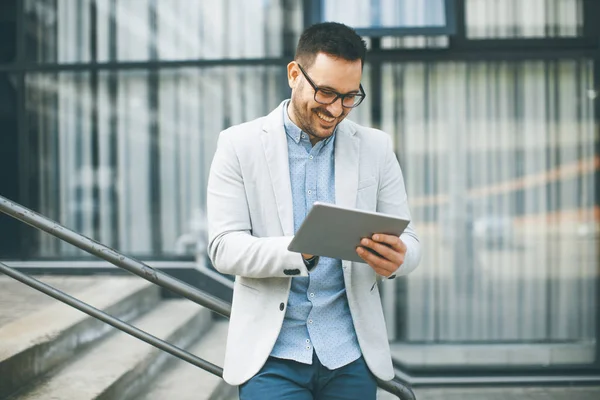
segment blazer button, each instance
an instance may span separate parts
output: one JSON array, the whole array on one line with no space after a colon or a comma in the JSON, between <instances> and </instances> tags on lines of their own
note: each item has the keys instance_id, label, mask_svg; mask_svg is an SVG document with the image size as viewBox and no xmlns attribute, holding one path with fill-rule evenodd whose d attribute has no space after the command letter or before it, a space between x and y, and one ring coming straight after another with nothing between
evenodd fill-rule
<instances>
[{"instance_id":1,"label":"blazer button","mask_svg":"<svg viewBox=\"0 0 600 400\"><path fill-rule=\"evenodd\" d=\"M279 307L281 311L283 311L285 306L284 303L280 303L280 306Z\"/></svg>"}]
</instances>

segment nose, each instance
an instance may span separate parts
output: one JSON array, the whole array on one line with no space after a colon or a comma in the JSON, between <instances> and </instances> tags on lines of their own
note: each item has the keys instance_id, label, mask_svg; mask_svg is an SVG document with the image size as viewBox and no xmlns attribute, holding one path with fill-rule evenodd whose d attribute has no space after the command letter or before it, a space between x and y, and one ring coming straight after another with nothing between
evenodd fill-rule
<instances>
[{"instance_id":1,"label":"nose","mask_svg":"<svg viewBox=\"0 0 600 400\"><path fill-rule=\"evenodd\" d=\"M342 99L338 98L331 104L326 107L327 111L333 116L337 118L341 116L343 112Z\"/></svg>"}]
</instances>

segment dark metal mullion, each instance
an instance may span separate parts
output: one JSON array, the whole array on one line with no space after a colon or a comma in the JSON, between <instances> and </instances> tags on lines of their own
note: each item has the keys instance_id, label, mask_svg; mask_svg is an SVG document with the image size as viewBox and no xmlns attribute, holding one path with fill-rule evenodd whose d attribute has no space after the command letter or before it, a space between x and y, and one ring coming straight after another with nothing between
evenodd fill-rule
<instances>
[{"instance_id":1,"label":"dark metal mullion","mask_svg":"<svg viewBox=\"0 0 600 400\"><path fill-rule=\"evenodd\" d=\"M168 353L193 365L222 378L223 369L186 351L121 320L106 313L63 292L16 270L9 267L0 261L0 272L14 279L72 307L114 327L132 336Z\"/></svg>"},{"instance_id":2,"label":"dark metal mullion","mask_svg":"<svg viewBox=\"0 0 600 400\"><path fill-rule=\"evenodd\" d=\"M194 68L211 67L240 66L270 65L277 66L286 65L289 60L283 57L270 57L266 58L239 58L205 59L169 60L126 61L119 61L113 60L105 62L45 63L0 64L0 72L14 72L18 71L31 72L79 71L100 70L129 70L152 69L160 69L190 67Z\"/></svg>"},{"instance_id":3,"label":"dark metal mullion","mask_svg":"<svg viewBox=\"0 0 600 400\"><path fill-rule=\"evenodd\" d=\"M441 36L454 34L455 32L451 31L446 27L435 27L414 27L392 28L356 28L355 30L359 35L373 38L389 36L395 37L410 36Z\"/></svg>"},{"instance_id":4,"label":"dark metal mullion","mask_svg":"<svg viewBox=\"0 0 600 400\"><path fill-rule=\"evenodd\" d=\"M111 176L111 182L110 193L110 203L112 212L110 218L111 235L112 241L109 245L117 247L120 242L119 219L119 191L116 185L118 174L118 140L117 136L118 128L118 109L117 105L118 97L118 82L117 71L110 71L107 75L109 106L109 153L108 157ZM111 62L117 60L117 27L116 18L117 0L110 0L109 7L109 14L111 17L109 21L108 46L108 58Z\"/></svg>"},{"instance_id":5,"label":"dark metal mullion","mask_svg":"<svg viewBox=\"0 0 600 400\"><path fill-rule=\"evenodd\" d=\"M548 23L549 19L549 14L550 6L549 4L550 0L543 0L544 2L543 10L545 19L544 20L544 35L547 37L551 37L550 26Z\"/></svg>"},{"instance_id":6,"label":"dark metal mullion","mask_svg":"<svg viewBox=\"0 0 600 400\"><path fill-rule=\"evenodd\" d=\"M457 13L457 1L464 1L462 0L446 0L444 5L445 9L445 17L446 27L449 35L454 35L459 33L459 27L464 35L465 29L464 21L465 17L464 12L461 21L459 26L459 21ZM463 6L464 9L464 3Z\"/></svg>"},{"instance_id":7,"label":"dark metal mullion","mask_svg":"<svg viewBox=\"0 0 600 400\"><path fill-rule=\"evenodd\" d=\"M449 48L451 49L463 47L468 40L467 38L466 17L466 11L465 0L455 0L453 5L454 9L454 14L455 34L449 37Z\"/></svg>"},{"instance_id":8,"label":"dark metal mullion","mask_svg":"<svg viewBox=\"0 0 600 400\"><path fill-rule=\"evenodd\" d=\"M149 137L150 135L149 146L149 172L148 177L150 184L150 204L151 236L152 247L151 252L153 255L162 253L162 209L160 169L161 162L160 145L160 132L158 120L159 110L159 95L158 91L159 87L160 72L156 69L150 69L148 75L148 88L149 92L148 101L148 107L150 115ZM159 56L158 51L158 26L156 4L158 0L151 0L149 4L149 27L150 31L149 56L150 60L157 60ZM179 223L178 219L175 223Z\"/></svg>"},{"instance_id":9,"label":"dark metal mullion","mask_svg":"<svg viewBox=\"0 0 600 400\"><path fill-rule=\"evenodd\" d=\"M322 0L303 0L303 24L305 29L314 24L323 20L323 7Z\"/></svg>"},{"instance_id":10,"label":"dark metal mullion","mask_svg":"<svg viewBox=\"0 0 600 400\"><path fill-rule=\"evenodd\" d=\"M24 9L25 5L25 1L16 1L16 38L17 42L16 51L16 59L14 64L17 68L16 72L17 109L18 149L19 154L18 185L19 197L19 201L24 204L32 206L30 185L31 165L30 138L27 126L26 103L26 78L25 71L21 68L25 63L26 50L25 31L25 25L26 21ZM21 259L26 259L34 253L33 248L34 238L37 233L29 229L25 226L21 225L18 230L19 239L19 251Z\"/></svg>"},{"instance_id":11,"label":"dark metal mullion","mask_svg":"<svg viewBox=\"0 0 600 400\"><path fill-rule=\"evenodd\" d=\"M369 95L371 99L371 116L372 126L377 129L381 129L382 123L382 65L380 60L370 60L369 64L370 70L370 82L371 82ZM381 49L381 38L371 38L371 48L375 51Z\"/></svg>"},{"instance_id":12,"label":"dark metal mullion","mask_svg":"<svg viewBox=\"0 0 600 400\"><path fill-rule=\"evenodd\" d=\"M54 201L52 210L59 219L61 214L61 211L64 206L61 201L61 197L60 190L58 190L60 179L60 166L56 165L53 169L52 178L51 182L55 183L58 189L54 191L53 198ZM60 116L54 119L52 128L53 130L53 139L51 145L51 159L58 163L60 155ZM52 29L52 40L54 54L52 55L52 59L58 62L59 53L58 24L53 24ZM52 95L52 110L57 116L60 115L60 97L58 91L55 91ZM57 255L61 254L61 243L57 240L53 240L51 245L52 247L52 254ZM58 0L53 0L51 6L54 11L58 14ZM37 59L37 55L33 58Z\"/></svg>"},{"instance_id":13,"label":"dark metal mullion","mask_svg":"<svg viewBox=\"0 0 600 400\"><path fill-rule=\"evenodd\" d=\"M559 35L558 16L559 11L558 8L558 1L554 1L551 3L553 12L552 14L553 18L551 28L551 35L553 36L557 36Z\"/></svg>"},{"instance_id":14,"label":"dark metal mullion","mask_svg":"<svg viewBox=\"0 0 600 400\"><path fill-rule=\"evenodd\" d=\"M520 61L531 60L535 61L556 60L567 58L571 59L584 58L594 58L596 50L596 45L586 47L558 47L554 49L546 48L529 48L526 46L522 48L493 48L451 49L383 49L375 51L370 50L367 57L369 61L396 62L407 62L414 61L419 62L432 61L436 62L453 61Z\"/></svg>"},{"instance_id":15,"label":"dark metal mullion","mask_svg":"<svg viewBox=\"0 0 600 400\"><path fill-rule=\"evenodd\" d=\"M91 165L93 179L92 194L92 230L94 237L100 237L100 226L101 222L100 213L100 204L99 147L99 118L98 107L99 71L93 70L90 77L91 101ZM93 62L97 62L98 56L97 23L97 7L96 2L92 1L89 8L90 18L90 57Z\"/></svg>"},{"instance_id":16,"label":"dark metal mullion","mask_svg":"<svg viewBox=\"0 0 600 400\"><path fill-rule=\"evenodd\" d=\"M458 50L475 50L490 51L499 50L526 51L541 49L549 49L549 50L570 48L575 49L594 49L597 43L597 39L588 37L550 37L548 38L497 38L469 39L462 42L455 38L451 38L451 43L455 42L456 46L450 46L451 49Z\"/></svg>"},{"instance_id":17,"label":"dark metal mullion","mask_svg":"<svg viewBox=\"0 0 600 400\"><path fill-rule=\"evenodd\" d=\"M598 24L598 17L600 14L600 1L596 0L583 0L583 37L590 38L598 43L600 40L600 24Z\"/></svg>"},{"instance_id":18,"label":"dark metal mullion","mask_svg":"<svg viewBox=\"0 0 600 400\"><path fill-rule=\"evenodd\" d=\"M488 60L518 60L529 59L533 60L567 58L594 58L598 39L580 38L578 39L553 39L549 41L533 39L499 40L467 40L468 44L462 45L458 48L428 49L384 49L369 52L369 60L393 61L441 61ZM0 65L0 72L47 72L66 71L117 70L162 69L187 67L200 68L235 66L285 66L289 61L288 57L270 58L228 59L197 59L170 61L164 60L138 61L115 61L92 63L30 63L21 65L9 64Z\"/></svg>"},{"instance_id":19,"label":"dark metal mullion","mask_svg":"<svg viewBox=\"0 0 600 400\"><path fill-rule=\"evenodd\" d=\"M283 55L282 53L283 58L287 58L290 59L294 57L295 49L296 45L295 40L295 35L293 19L294 0L283 0L282 6L283 8L283 12L282 19L283 17L282 31ZM265 31L266 37L269 37L268 32Z\"/></svg>"},{"instance_id":20,"label":"dark metal mullion","mask_svg":"<svg viewBox=\"0 0 600 400\"><path fill-rule=\"evenodd\" d=\"M74 224L75 229L79 232L83 231L83 226L85 207L84 185L87 184L82 173L85 167L84 162L84 154L87 149L83 147L84 142L83 137L84 117L85 119L83 103L77 100L74 105L75 131L74 139L75 143L75 153L73 157L75 161L74 172L76 185L74 197L75 203L80 208L76 208ZM73 9L77 17L75 25L77 36L75 41L77 48L75 58L80 60L85 58L82 48L83 34L82 12L83 4L79 2ZM92 70L80 75L75 75L71 78L74 86L81 93L81 86L91 84L91 76L95 71Z\"/></svg>"},{"instance_id":21,"label":"dark metal mullion","mask_svg":"<svg viewBox=\"0 0 600 400\"><path fill-rule=\"evenodd\" d=\"M232 109L231 105L233 101L231 98L231 81L228 77L229 69L225 67L222 72L224 78L221 83L224 95L222 98L223 119L222 126L227 127L232 125L231 111ZM230 49L229 42L229 3L227 0L224 5L223 19L222 22L224 27L223 54L226 58L229 54Z\"/></svg>"},{"instance_id":22,"label":"dark metal mullion","mask_svg":"<svg viewBox=\"0 0 600 400\"><path fill-rule=\"evenodd\" d=\"M293 8L293 0L283 0L283 21L281 34L282 36L283 50L282 57L288 60L288 62L293 60L295 56L295 34L293 30L292 12ZM278 92L280 92L280 98L285 99L290 97L290 88L283 79L280 84L278 81ZM268 98L268 86L264 84L262 88L264 99ZM267 74L268 70L263 73ZM287 68L286 73L287 75Z\"/></svg>"}]
</instances>

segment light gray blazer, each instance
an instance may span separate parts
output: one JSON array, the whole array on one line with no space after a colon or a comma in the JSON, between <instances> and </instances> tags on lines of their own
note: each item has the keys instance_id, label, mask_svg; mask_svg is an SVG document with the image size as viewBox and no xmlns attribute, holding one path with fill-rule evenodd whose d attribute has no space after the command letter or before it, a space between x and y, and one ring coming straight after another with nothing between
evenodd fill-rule
<instances>
[{"instance_id":1,"label":"light gray blazer","mask_svg":"<svg viewBox=\"0 0 600 400\"><path fill-rule=\"evenodd\" d=\"M269 356L279 334L287 305L291 281L290 270L300 270L299 276L309 276L301 255L286 250L294 234L292 200L286 134L284 128L282 104L265 117L227 129L220 134L208 181L207 205L209 237L208 253L216 269L222 273L236 276L224 367L224 379L231 385L242 384L258 372ZM337 205L394 214L410 220L404 181L399 164L394 154L390 137L386 133L344 120L338 127L335 140L335 197ZM360 347L366 362L372 373L382 380L392 379L394 375L378 287L373 285L378 277L367 264L343 261L344 280L351 313ZM407 274L417 266L420 259L420 244L411 223L401 237L408 248L406 258L396 275Z\"/></svg>"}]
</instances>

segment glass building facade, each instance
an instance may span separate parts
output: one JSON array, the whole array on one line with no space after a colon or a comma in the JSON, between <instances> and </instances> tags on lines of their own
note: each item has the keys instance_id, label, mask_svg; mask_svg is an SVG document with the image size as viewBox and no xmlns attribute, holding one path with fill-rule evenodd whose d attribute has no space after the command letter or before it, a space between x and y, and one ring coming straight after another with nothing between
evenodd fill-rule
<instances>
[{"instance_id":1,"label":"glass building facade","mask_svg":"<svg viewBox=\"0 0 600 400\"><path fill-rule=\"evenodd\" d=\"M285 66L292 58L302 27L317 20L336 20L363 29L400 27L399 34L365 35L369 49L362 82L368 97L350 116L355 122L380 128L392 136L405 176L413 218L423 244L423 259L417 272L384 286L382 295L392 346L398 366L414 373L454 370L600 372L599 328L600 282L598 245L599 205L600 27L600 3L592 0L320 0L134 0L9 0L0 4L0 155L0 194L27 206L83 234L130 255L150 260L193 259L195 250L189 243L190 234L201 230L204 219L207 176L220 130L266 114L289 96ZM86 253L0 215L0 258L12 260L68 260L85 258Z\"/></svg>"}]
</instances>

